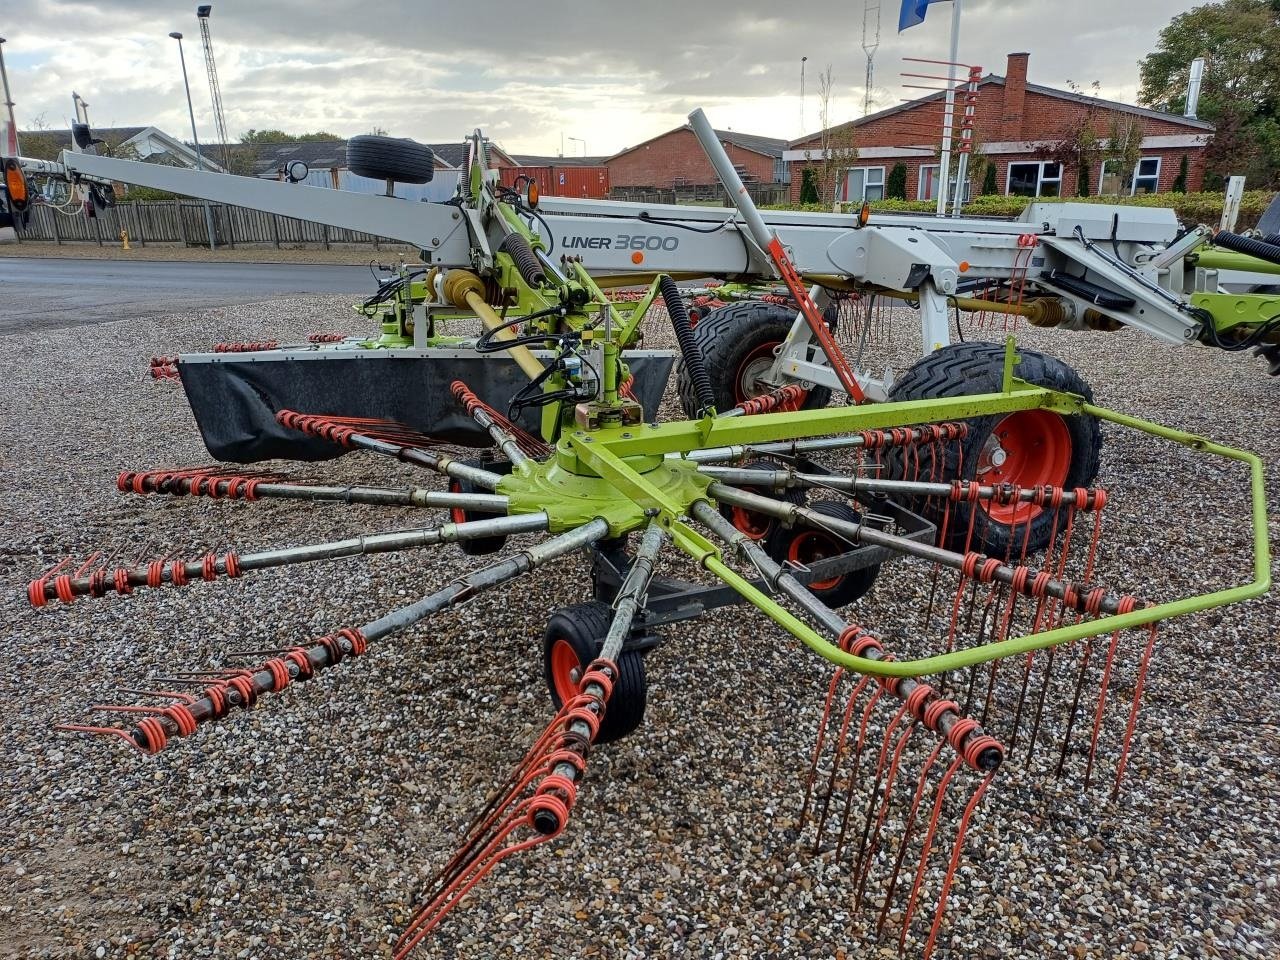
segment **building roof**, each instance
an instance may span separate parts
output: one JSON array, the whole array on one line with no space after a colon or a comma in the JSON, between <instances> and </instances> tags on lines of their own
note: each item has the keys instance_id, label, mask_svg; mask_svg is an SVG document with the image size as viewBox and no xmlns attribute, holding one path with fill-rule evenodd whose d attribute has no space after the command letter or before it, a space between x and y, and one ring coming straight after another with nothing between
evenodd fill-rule
<instances>
[{"instance_id":1,"label":"building roof","mask_svg":"<svg viewBox=\"0 0 1280 960\"><path fill-rule=\"evenodd\" d=\"M91 128L93 135L111 145L118 145L149 129L145 126L131 126L127 127ZM58 149L70 149L72 142L71 129L44 129L18 131L19 139L30 138L42 138L51 143L56 143Z\"/></svg>"},{"instance_id":2,"label":"building roof","mask_svg":"<svg viewBox=\"0 0 1280 960\"><path fill-rule=\"evenodd\" d=\"M256 158L254 165L255 173L260 176L273 175L286 164L299 159L309 167L317 169L346 167L346 140L326 140L322 141L303 141L276 143L254 143Z\"/></svg>"},{"instance_id":3,"label":"building roof","mask_svg":"<svg viewBox=\"0 0 1280 960\"><path fill-rule=\"evenodd\" d=\"M104 144L108 155L114 154L124 145L136 146L139 159L150 162L160 152L193 165L196 161L196 152L191 145L153 126L90 128L93 139ZM23 151L29 155L44 159L55 159L59 151L72 149L72 134L70 129L47 129L43 130L18 131ZM213 169L223 171L220 153L203 144L199 153Z\"/></svg>"},{"instance_id":4,"label":"building roof","mask_svg":"<svg viewBox=\"0 0 1280 960\"><path fill-rule=\"evenodd\" d=\"M446 143L432 143L427 145L433 150L436 157L442 160L451 167L458 168L466 163L468 151L468 142L460 140Z\"/></svg>"},{"instance_id":5,"label":"building roof","mask_svg":"<svg viewBox=\"0 0 1280 960\"><path fill-rule=\"evenodd\" d=\"M1075 93L1028 82L1024 85L1026 91L1086 105L1097 104L1109 109L1208 131L1215 129L1211 123L1136 105ZM942 92L936 92L838 125L831 129L840 130L860 126L904 112L922 104L940 100L946 95ZM1004 87L1007 79L1002 75L988 74L979 81L979 87L991 84ZM821 130L790 141L786 146L793 147L815 140L821 136Z\"/></svg>"},{"instance_id":6,"label":"building roof","mask_svg":"<svg viewBox=\"0 0 1280 960\"><path fill-rule=\"evenodd\" d=\"M603 166L608 158L604 156L548 156L526 155L510 155L517 165L531 167L542 166L577 167Z\"/></svg>"},{"instance_id":7,"label":"building roof","mask_svg":"<svg viewBox=\"0 0 1280 960\"><path fill-rule=\"evenodd\" d=\"M739 133L735 131L715 130L718 139L746 150L777 159L781 159L788 142L784 139ZM612 160L638 149L676 132L693 129L689 124L684 124L622 150L606 159Z\"/></svg>"},{"instance_id":8,"label":"building roof","mask_svg":"<svg viewBox=\"0 0 1280 960\"><path fill-rule=\"evenodd\" d=\"M715 130L716 135L721 141L733 144L741 148L777 159L781 158L788 141L784 139L745 134L734 131Z\"/></svg>"},{"instance_id":9,"label":"building roof","mask_svg":"<svg viewBox=\"0 0 1280 960\"><path fill-rule=\"evenodd\" d=\"M445 143L430 143L426 145L432 149L437 159L442 160L451 168L460 168L466 164L469 147L468 140L459 140ZM495 159L513 166L521 164L494 142L487 140L487 144L491 154L491 160Z\"/></svg>"}]
</instances>

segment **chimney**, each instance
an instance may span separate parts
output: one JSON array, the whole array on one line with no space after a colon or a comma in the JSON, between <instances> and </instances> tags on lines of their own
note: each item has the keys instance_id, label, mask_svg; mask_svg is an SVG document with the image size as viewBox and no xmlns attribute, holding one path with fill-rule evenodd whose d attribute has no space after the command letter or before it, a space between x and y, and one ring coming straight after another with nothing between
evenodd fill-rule
<instances>
[{"instance_id":1,"label":"chimney","mask_svg":"<svg viewBox=\"0 0 1280 960\"><path fill-rule=\"evenodd\" d=\"M1003 99L1003 106L1001 128L1001 139L1008 141L1018 141L1023 139L1023 123L1029 53L1021 52L1008 54Z\"/></svg>"},{"instance_id":2,"label":"chimney","mask_svg":"<svg viewBox=\"0 0 1280 960\"><path fill-rule=\"evenodd\" d=\"M1205 64L1204 58L1195 58L1190 66L1188 87L1184 115L1190 119L1196 119L1198 104Z\"/></svg>"}]
</instances>

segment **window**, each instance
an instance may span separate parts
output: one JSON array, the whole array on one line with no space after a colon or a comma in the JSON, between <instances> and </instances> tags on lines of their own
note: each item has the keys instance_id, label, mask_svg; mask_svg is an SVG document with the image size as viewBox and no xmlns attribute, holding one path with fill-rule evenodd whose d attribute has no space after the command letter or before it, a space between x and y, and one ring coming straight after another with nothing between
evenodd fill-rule
<instances>
[{"instance_id":1,"label":"window","mask_svg":"<svg viewBox=\"0 0 1280 960\"><path fill-rule=\"evenodd\" d=\"M845 201L862 202L863 200L872 201L884 199L885 167L859 167L846 169L841 187L839 199Z\"/></svg>"},{"instance_id":2,"label":"window","mask_svg":"<svg viewBox=\"0 0 1280 960\"><path fill-rule=\"evenodd\" d=\"M1126 177L1121 175L1120 160L1107 160L1102 164L1099 185L1099 195L1137 194L1158 192L1161 157L1145 157L1138 160L1130 175Z\"/></svg>"},{"instance_id":3,"label":"window","mask_svg":"<svg viewBox=\"0 0 1280 960\"><path fill-rule=\"evenodd\" d=\"M774 162L773 182L778 183L791 183L791 164L777 157Z\"/></svg>"},{"instance_id":4,"label":"window","mask_svg":"<svg viewBox=\"0 0 1280 960\"><path fill-rule=\"evenodd\" d=\"M1006 195L1034 197L1045 196L1059 196L1061 192L1061 167L1059 163L1050 161L1009 163Z\"/></svg>"},{"instance_id":5,"label":"window","mask_svg":"<svg viewBox=\"0 0 1280 960\"><path fill-rule=\"evenodd\" d=\"M937 185L940 175L940 164L929 164L920 166L917 199L922 200L932 200L937 198ZM951 177L947 198L949 203L954 202L957 183L956 176ZM966 180L963 192L963 202L967 203L971 200L972 186L970 181Z\"/></svg>"}]
</instances>

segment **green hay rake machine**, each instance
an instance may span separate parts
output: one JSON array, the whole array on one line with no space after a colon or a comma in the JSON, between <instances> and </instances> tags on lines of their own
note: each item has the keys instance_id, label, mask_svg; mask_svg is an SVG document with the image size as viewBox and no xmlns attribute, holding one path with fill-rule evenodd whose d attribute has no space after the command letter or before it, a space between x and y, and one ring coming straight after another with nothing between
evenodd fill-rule
<instances>
[{"instance_id":1,"label":"green hay rake machine","mask_svg":"<svg viewBox=\"0 0 1280 960\"><path fill-rule=\"evenodd\" d=\"M384 320L383 337L192 355L157 364L182 380L210 451L244 463L279 456L318 461L355 450L444 476L448 489L331 485L230 466L124 472L117 483L125 494L374 505L394 511L449 510L448 521L306 545L109 565L66 561L29 584L33 606L239 577L289 565L457 543L471 556L495 552L514 534L541 537L395 611L278 649L237 652L233 665L156 679L136 703L95 708L120 722L68 723L59 729L107 735L151 755L466 601L584 549L592 556L592 583L580 602L550 613L542 659L555 714L542 734L466 830L394 949L407 957L498 863L566 831L596 748L630 734L642 723L648 689L643 659L664 626L745 601L833 668L798 794L806 845L850 864L856 901L878 907L877 931L897 918L899 946L933 952L973 815L1010 756L1120 791L1161 620L1265 594L1270 570L1261 464L1255 455L1093 405L1088 388L1064 363L1005 344L947 342L952 307L1077 328L1129 323L1168 340L1275 349L1270 293L1225 293L1208 274L1245 254L1205 247L1204 231L1179 232L1168 211L1034 203L1019 223L758 213L700 111L690 119L737 209L653 207L555 199L499 188L489 173L483 137L473 136L468 176L451 204L422 204L67 154L59 165L23 162L25 170L93 183L119 179L346 226L416 244L425 267L403 270L368 306ZM1095 484L1101 421L1241 464L1249 476L1255 561L1246 583L1200 596L1156 600L1098 578L1108 494ZM918 304L925 357L901 379L877 378L847 358L836 339L830 298L872 293ZM857 605L883 570L925 581L916 634L895 644L870 629ZM674 355L637 349L642 318L655 301L666 307L679 347L679 391L686 419L662 423L656 414ZM666 566L675 553L703 572L697 583L675 578ZM489 449L480 459L455 458L442 440ZM479 336L442 333L458 317L480 322ZM1266 256L1253 256L1249 269L1274 273ZM717 287L680 287L710 277L730 281ZM691 322L713 296L727 304Z\"/></svg>"}]
</instances>

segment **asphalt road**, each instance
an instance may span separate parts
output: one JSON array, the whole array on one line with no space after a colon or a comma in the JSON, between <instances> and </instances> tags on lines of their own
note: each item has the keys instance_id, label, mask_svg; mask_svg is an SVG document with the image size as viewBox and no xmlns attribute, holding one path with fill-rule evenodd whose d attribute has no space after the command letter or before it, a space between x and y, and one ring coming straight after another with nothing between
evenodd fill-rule
<instances>
[{"instance_id":1,"label":"asphalt road","mask_svg":"<svg viewBox=\"0 0 1280 960\"><path fill-rule=\"evenodd\" d=\"M36 259L5 257L0 258L0 337L33 328L52 329L210 307L245 303L303 294L369 294L375 289L368 267L351 265L140 261L134 262L76 259Z\"/></svg>"}]
</instances>

